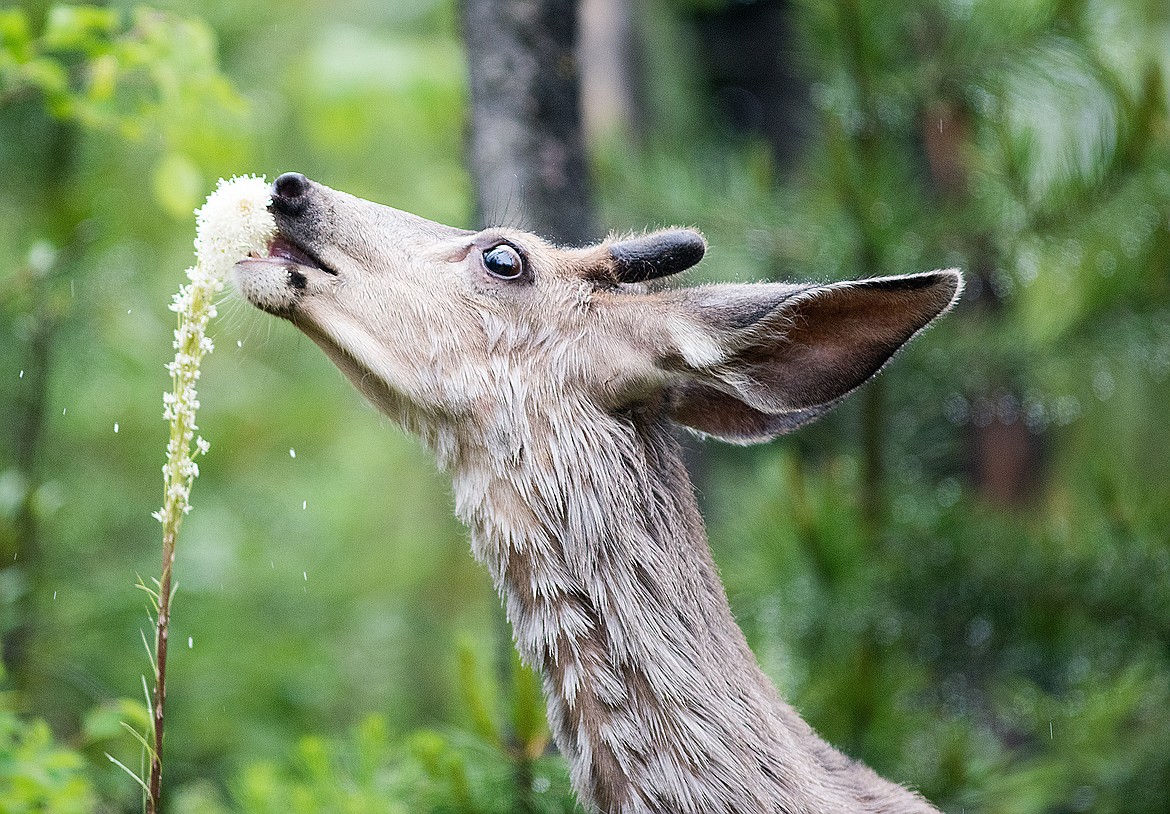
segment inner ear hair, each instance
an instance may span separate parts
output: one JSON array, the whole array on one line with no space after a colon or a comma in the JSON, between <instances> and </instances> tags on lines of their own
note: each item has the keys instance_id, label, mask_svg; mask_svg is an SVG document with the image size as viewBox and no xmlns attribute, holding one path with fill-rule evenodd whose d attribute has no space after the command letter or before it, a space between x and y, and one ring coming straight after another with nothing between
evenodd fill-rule
<instances>
[{"instance_id":1,"label":"inner ear hair","mask_svg":"<svg viewBox=\"0 0 1170 814\"><path fill-rule=\"evenodd\" d=\"M737 443L755 443L795 429L823 414L878 372L904 344L954 304L962 289L962 277L955 269L931 272L804 287L776 283L706 286L660 295L658 302L674 303L678 311L689 316L693 330L675 330L666 345L674 354L676 381L671 392L670 411L675 421L699 432ZM708 343L694 340L706 336Z\"/></svg>"},{"instance_id":2,"label":"inner ear hair","mask_svg":"<svg viewBox=\"0 0 1170 814\"><path fill-rule=\"evenodd\" d=\"M681 272L697 264L705 256L706 242L702 235L694 230L677 228L664 230L616 241L608 245L614 279L621 283L641 283Z\"/></svg>"}]
</instances>

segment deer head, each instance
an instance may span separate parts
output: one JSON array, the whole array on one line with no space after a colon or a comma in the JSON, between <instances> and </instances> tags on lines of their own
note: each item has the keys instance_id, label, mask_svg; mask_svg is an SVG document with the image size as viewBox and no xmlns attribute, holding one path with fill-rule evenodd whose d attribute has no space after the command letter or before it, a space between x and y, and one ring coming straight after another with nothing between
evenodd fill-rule
<instances>
[{"instance_id":1,"label":"deer head","mask_svg":"<svg viewBox=\"0 0 1170 814\"><path fill-rule=\"evenodd\" d=\"M472 529L472 551L487 565L503 598L521 655L541 669L553 733L586 808L618 814L806 811L880 814L936 812L928 803L831 750L779 697L760 671L727 605L670 424L740 444L766 440L817 418L878 371L901 346L954 303L962 284L958 272L944 271L824 285L767 283L667 289L657 282L699 263L707 246L697 231L673 229L567 250L513 228L462 231L285 174L272 187L278 234L267 254L238 264L236 286L255 306L291 321L314 340L372 402L427 442L455 477L456 511Z\"/></svg>"},{"instance_id":2,"label":"deer head","mask_svg":"<svg viewBox=\"0 0 1170 814\"><path fill-rule=\"evenodd\" d=\"M958 271L941 271L825 285L769 283L663 289L657 281L695 265L707 249L700 233L677 228L566 250L517 229L491 228L476 232L451 227L342 193L290 173L276 179L272 205L279 231L267 257L248 259L237 266L236 283L243 296L261 309L291 321L315 341L366 396L391 417L429 439L452 432L474 447L508 444L509 422L568 399L608 413L648 406L691 430L737 443L764 441L816 419L878 371L902 345L953 304L962 286Z\"/></svg>"}]
</instances>

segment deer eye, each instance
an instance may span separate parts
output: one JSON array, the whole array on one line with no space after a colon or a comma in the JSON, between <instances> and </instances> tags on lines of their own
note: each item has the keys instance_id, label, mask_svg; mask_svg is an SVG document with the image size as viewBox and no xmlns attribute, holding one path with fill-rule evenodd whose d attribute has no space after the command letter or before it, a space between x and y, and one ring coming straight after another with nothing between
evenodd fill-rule
<instances>
[{"instance_id":1,"label":"deer eye","mask_svg":"<svg viewBox=\"0 0 1170 814\"><path fill-rule=\"evenodd\" d=\"M508 244L502 243L484 252L483 261L484 265L491 274L499 278L507 280L514 280L520 277L524 271L524 264L521 255L515 248Z\"/></svg>"}]
</instances>

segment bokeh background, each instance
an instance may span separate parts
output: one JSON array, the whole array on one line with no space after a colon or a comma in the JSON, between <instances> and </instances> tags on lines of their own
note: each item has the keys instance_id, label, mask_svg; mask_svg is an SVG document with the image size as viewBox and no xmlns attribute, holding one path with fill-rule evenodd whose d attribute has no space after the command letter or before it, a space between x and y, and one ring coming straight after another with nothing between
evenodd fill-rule
<instances>
[{"instance_id":1,"label":"bokeh background","mask_svg":"<svg viewBox=\"0 0 1170 814\"><path fill-rule=\"evenodd\" d=\"M682 223L703 229L713 248L693 280L834 279L962 266L969 285L959 309L902 355L878 381L816 426L758 449L695 444L691 461L732 605L767 672L825 738L957 814L1170 811L1170 5L1157 0L582 0L580 74L595 234ZM0 609L5 673L0 698L0 812L139 811L142 791L106 755L138 770L142 750L122 723L143 732L148 598L134 584L159 572L163 392L174 316L166 307L192 257L193 211L221 175L299 170L322 183L449 223L524 222L524 208L506 194L477 205L467 159L469 76L464 37L491 48L495 31L463 27L455 0L306 0L269 4L161 1L148 10L115 1L101 8L31 2L0 8ZM515 666L498 601L451 515L450 487L419 448L366 406L308 339L228 296L212 329L218 348L204 365L200 427L211 443L180 539L169 680L165 785L168 812L573 811L564 768L547 746L532 677Z\"/></svg>"}]
</instances>

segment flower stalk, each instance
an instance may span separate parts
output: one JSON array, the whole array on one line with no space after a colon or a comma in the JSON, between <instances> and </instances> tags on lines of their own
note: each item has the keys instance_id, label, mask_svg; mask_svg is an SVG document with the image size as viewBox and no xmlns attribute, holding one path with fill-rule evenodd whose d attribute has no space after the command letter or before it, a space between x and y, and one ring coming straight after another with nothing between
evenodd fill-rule
<instances>
[{"instance_id":1,"label":"flower stalk","mask_svg":"<svg viewBox=\"0 0 1170 814\"><path fill-rule=\"evenodd\" d=\"M145 785L147 814L158 814L160 803L166 691L166 668L176 545L182 520L191 511L190 492L200 470L195 459L206 454L210 444L197 433L196 412L199 407L197 387L202 359L215 348L207 332L208 323L216 316L216 301L234 264L254 252L263 252L276 231L274 221L267 209L271 196L265 179L254 177L234 177L227 181L221 180L203 207L197 210L196 263L186 271L188 282L180 287L169 308L178 315L173 344L176 358L166 366L171 376L171 391L163 393L164 418L171 425L163 470L164 496L162 508L153 515L163 526L161 575L156 590L147 588L152 597L155 613L155 638L151 661L154 669L154 687L149 696L152 730L146 744L150 762L149 781Z\"/></svg>"}]
</instances>

